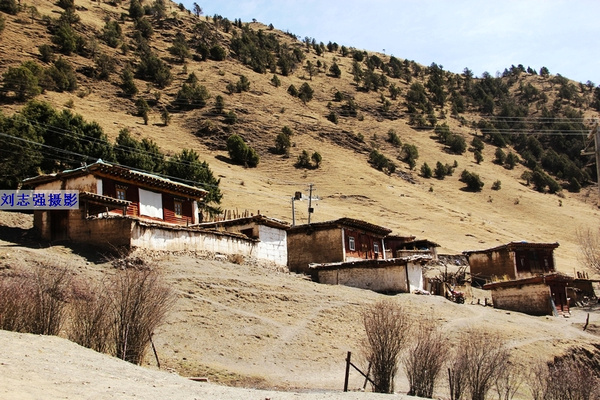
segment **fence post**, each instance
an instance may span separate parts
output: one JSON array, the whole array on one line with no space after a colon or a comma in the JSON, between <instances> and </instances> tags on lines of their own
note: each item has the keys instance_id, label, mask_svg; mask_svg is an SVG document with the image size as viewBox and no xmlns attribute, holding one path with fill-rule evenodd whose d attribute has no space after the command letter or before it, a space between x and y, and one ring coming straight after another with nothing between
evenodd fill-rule
<instances>
[{"instance_id":1,"label":"fence post","mask_svg":"<svg viewBox=\"0 0 600 400\"><path fill-rule=\"evenodd\" d=\"M349 377L349 373L351 361L351 353L349 350L347 354L346 365L345 375L344 388L344 392L347 392L348 390Z\"/></svg>"}]
</instances>

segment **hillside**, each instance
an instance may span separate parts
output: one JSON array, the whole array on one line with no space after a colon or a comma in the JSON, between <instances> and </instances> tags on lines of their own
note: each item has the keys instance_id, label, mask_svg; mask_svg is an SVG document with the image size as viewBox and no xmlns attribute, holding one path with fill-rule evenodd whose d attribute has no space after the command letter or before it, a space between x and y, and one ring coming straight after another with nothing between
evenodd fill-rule
<instances>
[{"instance_id":1,"label":"hillside","mask_svg":"<svg viewBox=\"0 0 600 400\"><path fill-rule=\"evenodd\" d=\"M177 295L177 301L165 324L154 333L154 342L163 372L156 371L156 361L151 350L147 351L143 369L74 344L60 338L0 331L0 342L4 350L0 357L0 396L18 399L36 397L67 398L96 397L107 399L118 398L241 398L260 399L315 398L348 399L377 398L375 394L359 393L342 394L346 353L351 350L356 366L367 367L361 357L360 342L364 334L361 315L364 306L383 298L398 302L415 319L431 318L439 323L450 346L470 328L484 329L505 339L519 368L518 376L522 384L515 399L531 399L528 389L529 373L537 363L565 356L581 357L596 366L599 352L600 314L597 306L573 309L570 318L536 317L477 305L475 298L482 299L483 291L474 294L473 302L460 305L438 296L398 295L393 297L348 287L316 284L298 275L282 272L249 260L240 265L206 254L187 253L173 254L138 254L151 265L160 269ZM99 281L119 272L114 266L86 248L61 246L41 247L31 236L32 219L30 215L0 212L0 276L22 273L38 263L67 267L74 280ZM363 388L364 380L357 372L351 371L349 388L353 391ZM408 384L405 372L400 370L397 380L397 393L407 393ZM208 377L210 384L185 381L172 373L187 377ZM436 389L436 398L448 394L444 377ZM266 392L217 386L213 384L271 390ZM590 316L588 330L582 331L588 312ZM67 337L68 323L59 336ZM407 398L404 394L390 398Z\"/></svg>"},{"instance_id":2,"label":"hillside","mask_svg":"<svg viewBox=\"0 0 600 400\"><path fill-rule=\"evenodd\" d=\"M310 183L319 198L311 221L322 221L345 216L363 219L393 229L395 233L427 238L441 244L441 253L458 253L464 250L490 247L513 240L560 242L556 255L558 269L570 273L579 269L576 230L597 227L598 213L593 164L579 194L563 189L559 195L536 191L520 177L530 169L521 162L511 170L492 162L495 158L494 132L479 123L486 115L483 107L466 98L465 110L452 118L452 87L466 84L465 77L440 71L447 97L442 110L430 88L423 109L407 100L412 84L419 82L426 87L436 68L410 65L411 78L386 72L387 86L369 87L364 79L357 84L353 76L354 52L343 57L341 50L321 53L283 32L273 30L259 22L243 23L250 31L271 34L280 42L279 54L299 52L305 57L285 76L275 60L275 72L258 73L242 63L231 49L232 40L241 36L244 30L225 19L198 17L168 1L163 15L147 14L154 31L148 41L150 50L167 66L173 78L164 88L148 79L134 78L139 94L127 97L119 86L126 65L139 66L139 53L135 51L135 26L128 2L104 3L84 0L74 2L79 22L73 23L73 30L87 41L83 50L63 56L76 72L77 88L71 91L46 90L34 99L47 101L58 110L66 109L98 123L111 142L115 140L122 129L128 129L137 141L148 137L170 156L186 148L195 150L220 180L223 209L248 210L291 221L291 197L296 190L307 194ZM596 116L593 89L558 77L526 73L512 67L504 78L473 78L473 82L505 84L508 92L497 98L490 120L520 115L522 126L557 107L561 110L554 118L567 118L565 112L576 112L578 124ZM52 40L52 25L66 10L48 1L34 0L15 15L2 13L6 25L0 36L0 74L31 60L47 68L51 63L41 61L39 45L53 45L55 59L62 55ZM470 144L475 134L486 141L481 164L477 164L471 151L453 155L437 138L432 128L413 121L431 114ZM226 138L235 132L261 155L258 168L247 168L231 163L225 147ZM183 108L177 94L191 72L211 95L204 108ZM402 151L385 140L392 129L404 144L413 144L419 151L415 169L410 170L408 164L398 159ZM442 180L422 177L419 171L424 161L433 168L438 162L458 165L453 175ZM119 43L128 43L128 49L107 46L103 31L108 20L117 21L123 32ZM370 150L377 149L396 164L396 171L387 175L368 163ZM286 125L292 130L290 157L271 153L275 139ZM323 161L318 169L295 168L294 164L303 150L320 153ZM170 50L179 32L195 47L190 49L191 57L181 62ZM484 184L481 192L469 192L459 178L464 168L479 175ZM114 58L114 70L105 81L97 77L99 53ZM201 43L219 44L228 55L222 62L203 56ZM305 103L287 93L290 85L300 88L306 82L314 91L312 99ZM7 117L25 105L5 89L2 110ZM233 111L238 120L231 126L214 108L216 97L223 96L225 112ZM142 96L150 106L147 126L136 111L135 100ZM227 84L236 84L243 75L250 81L249 91L228 94ZM368 77L367 60L391 61L389 56L365 51L368 57L360 64ZM529 107L526 115L505 109L506 99L522 99L515 107ZM307 222L306 203L296 203L296 222ZM529 131L529 125L511 131L494 128L508 139ZM570 139L568 130L564 137L539 135L540 142ZM527 102L523 100L523 90L530 85L536 89ZM337 79L327 71L336 62L342 73ZM160 113L164 107L172 118L167 126L163 123ZM311 78L305 66L307 61L318 67ZM393 83L401 95L393 100L389 89ZM337 125L327 118L333 110L338 116ZM508 153L518 144L515 140L503 150ZM490 189L496 180L501 181L501 190ZM384 75L384 68L374 68L376 77ZM271 81L276 74L281 84L278 88ZM565 187L570 183L555 176ZM559 91L563 88L571 90L570 94ZM342 101L335 101L339 91Z\"/></svg>"}]
</instances>

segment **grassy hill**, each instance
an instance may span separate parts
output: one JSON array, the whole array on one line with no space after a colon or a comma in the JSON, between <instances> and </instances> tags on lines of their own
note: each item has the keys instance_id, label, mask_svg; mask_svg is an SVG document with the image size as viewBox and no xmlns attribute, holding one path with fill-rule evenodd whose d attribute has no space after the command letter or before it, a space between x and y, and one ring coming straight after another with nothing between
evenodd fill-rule
<instances>
[{"instance_id":1,"label":"grassy hill","mask_svg":"<svg viewBox=\"0 0 600 400\"><path fill-rule=\"evenodd\" d=\"M468 73L458 75L373 52L300 42L295 37L257 22L249 23L196 15L169 2L157 10L148 0L141 7L153 32L145 42L136 33L148 27L131 17L130 3L77 0L68 14L69 1L22 0L20 5L0 0L0 65L1 85L0 146L0 181L19 178L22 166L31 161L29 143L19 139L43 140L47 146L39 154L47 163L33 164L33 173L48 172L47 165L76 165L89 159L72 154L92 139L76 129L95 129L99 143L105 134L111 147L125 128L136 141L152 140L169 158L188 148L209 164L223 194L220 206L225 210L248 210L292 222L291 196L297 191L318 196L311 222L350 216L388 227L398 234L427 238L440 244L442 253L458 253L519 240L561 243L555 252L557 269L569 273L586 269L578 262L578 230L597 229L599 214L594 165L578 152L585 147L588 119L597 117L596 89L561 77L509 67L503 76L468 79ZM346 352L359 353L362 332L361 310L383 295L354 288L318 285L298 275L284 273L248 262L240 265L194 254L147 254L166 273L165 277L179 296L176 307L154 337L163 366L186 376L206 376L219 383L276 389L337 390L341 388ZM536 361L572 354L594 358L597 353L598 308L574 308L571 318L533 317L474 304L458 305L437 296L394 296L417 320L426 315L438 320L449 340L458 338L470 327L486 327L505 338L523 372L531 370ZM43 248L28 235L32 225L31 215L1 212L0 221L0 271L9 275L45 259L69 268L78 280L99 280L115 273L114 267L77 248L58 246ZM240 135L261 157L255 169L234 164L225 145L231 134ZM97 127L66 118L47 123L19 113L33 100L47 102L57 112L69 111ZM445 135L444 124L469 147L476 136L484 142L483 161L477 163L471 148L458 155ZM539 191L522 176L533 173L536 166L564 188L555 194L549 185ZM43 387L22 378L32 365L10 361L11 380L20 379L19 393L31 393L29 387ZM420 168L425 162L433 169L437 163L456 166L453 174L441 179L423 177ZM180 91L193 73L210 97L185 98ZM88 379L86 368L77 368L82 376L59 382L60 389L75 394ZM70 20L74 49L67 55L59 36L61 20ZM304 150L310 155L317 151L323 158L318 168L298 168L295 164ZM477 174L484 184L480 191L470 191L460 179L463 169ZM289 154L278 154L272 150L285 126L291 130ZM520 160L512 169L494 162L498 149L517 154ZM115 374L111 365L89 390L103 392ZM311 99L303 101L287 92L291 84L298 90L306 83L313 91ZM126 68L131 68L137 93L128 95L121 84ZM62 57L72 69L76 86L53 68ZM374 150L396 165L377 169L369 160ZM413 169L405 160L404 144L415 146L419 154ZM306 223L308 216L306 202L295 202L297 223ZM171 50L182 36L189 47L189 57ZM61 350L55 362L72 366L71 351ZM146 124L135 104L141 97L149 106ZM36 77L22 100L17 96L20 84ZM50 144L60 142L72 153L59 156ZM158 75L150 78L142 56L156 56L146 59ZM356 374L351 377L351 388L362 387L363 379ZM407 379L401 371L398 382L400 392L407 389ZM516 398L529 398L528 388L522 386ZM341 70L339 78L329 71L334 62ZM292 71L283 61L298 57ZM26 64L23 76L8 74ZM587 312L592 313L589 328L583 332ZM576 174L582 190L570 186ZM392 131L403 145L391 143ZM308 60L319 72L306 70ZM223 112L219 112L218 95L223 99ZM357 63L363 74L355 81ZM100 360L89 361L98 372ZM443 383L435 394L447 393ZM47 352L35 352L47 362ZM155 365L150 354L145 364ZM112 43L117 29L123 33ZM491 188L499 180L499 191Z\"/></svg>"},{"instance_id":2,"label":"grassy hill","mask_svg":"<svg viewBox=\"0 0 600 400\"><path fill-rule=\"evenodd\" d=\"M29 60L49 70L60 57L72 66L77 87L58 90L55 84L40 82L43 92L31 97L48 102L57 110L67 109L100 126L112 144L124 128L137 140L152 139L168 157L188 148L198 153L219 180L223 198L220 205L225 210L248 210L291 221L291 197L297 190L307 194L309 183L318 197L311 221L321 221L348 216L387 226L399 234L414 235L440 243L442 252L457 253L464 250L490 247L513 240L560 242L556 255L558 268L566 272L583 269L578 262L577 230L596 228L599 215L593 163L577 154L586 144L588 118L597 117L594 86L574 83L565 78L512 66L499 77L472 77L450 73L435 65L425 66L373 52L300 41L293 36L257 22L230 21L225 18L197 16L171 2L142 4L144 17L153 30L145 41L137 34L148 27L132 17L130 3L89 1L61 2L34 0L23 3L16 14L3 13L4 28L0 36L0 72L4 78L2 111L5 118L21 110L27 99L18 99L6 72ZM237 134L261 156L257 168L248 168L230 162L225 140L232 134ZM433 127L444 124L469 147L475 135L484 141L483 161L477 164L472 149L455 155ZM565 189L554 195L550 186L538 191L521 176L537 165ZM179 92L193 73L209 95L198 108L198 97L186 102ZM420 169L425 162L433 169L437 163L457 165L453 174L442 179L422 177ZM502 152L518 154L520 161L512 170L494 162L499 141L508 142ZM61 19L71 21L71 35L76 37L74 50L67 55L59 35ZM404 159L405 151L388 140L393 131L402 144L414 145L419 153L413 170ZM296 168L295 163L304 150L323 156L319 168ZM275 139L286 126L291 130L289 155L274 154ZM479 191L469 191L460 179L463 169L478 175L485 186ZM395 164L395 170L378 170L368 161L373 149ZM570 192L565 158L578 168L580 192ZM130 96L122 89L122 74L130 66L138 93ZM290 84L298 89L307 84L313 92L309 102L288 94ZM142 97L149 106L147 125L137 111L136 101ZM308 218L306 203L296 203L296 221L303 224ZM548 150L553 149L563 160L552 165ZM142 69L144 54L154 56L150 67ZM183 36L188 53L173 48ZM236 84L247 77L247 88L237 92ZM223 98L223 113L215 108L218 95ZM329 68L338 64L341 76L335 77ZM44 62L41 46L53 56ZM215 46L225 51L223 61L219 52L210 53ZM171 120L166 125L161 114L166 112ZM542 150L527 140L534 136ZM495 181L501 181L500 190L491 189ZM159 74L168 72L171 78L163 81ZM115 39L114 28L118 26L122 34ZM355 80L356 64L363 74ZM236 122L229 123L227 115L235 115ZM14 173L4 167L3 176ZM161 70L157 77L147 71Z\"/></svg>"}]
</instances>

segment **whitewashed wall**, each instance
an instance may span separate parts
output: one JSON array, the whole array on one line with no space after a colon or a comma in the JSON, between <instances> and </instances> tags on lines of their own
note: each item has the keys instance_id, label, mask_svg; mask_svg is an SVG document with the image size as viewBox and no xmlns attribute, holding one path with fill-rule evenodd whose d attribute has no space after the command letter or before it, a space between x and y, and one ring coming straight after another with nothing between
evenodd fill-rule
<instances>
[{"instance_id":1,"label":"whitewashed wall","mask_svg":"<svg viewBox=\"0 0 600 400\"><path fill-rule=\"evenodd\" d=\"M287 265L287 235L285 230L270 227L262 225L259 225L259 238L260 240L257 244L257 252L253 255L257 258L272 261L280 265Z\"/></svg>"},{"instance_id":2,"label":"whitewashed wall","mask_svg":"<svg viewBox=\"0 0 600 400\"><path fill-rule=\"evenodd\" d=\"M407 271L410 288L410 294L415 290L420 290L424 289L422 269L421 265L410 262L407 265Z\"/></svg>"},{"instance_id":3,"label":"whitewashed wall","mask_svg":"<svg viewBox=\"0 0 600 400\"><path fill-rule=\"evenodd\" d=\"M287 238L284 230L260 226L260 241L256 241L233 236L204 231L197 231L182 229L167 229L159 227L136 224L132 232L131 247L168 251L181 251L185 250L196 251L206 251L214 253L249 256L277 263L279 265L287 265Z\"/></svg>"},{"instance_id":4,"label":"whitewashed wall","mask_svg":"<svg viewBox=\"0 0 600 400\"><path fill-rule=\"evenodd\" d=\"M236 237L203 231L196 231L181 229L168 229L152 226L147 226L136 224L133 230L131 243L132 247L136 247L155 250L182 251L182 250L199 251L205 251L224 254L240 254L244 256L253 256L255 251L255 243L251 241Z\"/></svg>"}]
</instances>

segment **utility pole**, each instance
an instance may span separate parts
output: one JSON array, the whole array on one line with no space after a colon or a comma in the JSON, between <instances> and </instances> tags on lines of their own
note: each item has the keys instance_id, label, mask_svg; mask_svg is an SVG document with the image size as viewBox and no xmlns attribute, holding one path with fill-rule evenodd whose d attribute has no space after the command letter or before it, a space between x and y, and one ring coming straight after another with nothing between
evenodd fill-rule
<instances>
[{"instance_id":1,"label":"utility pole","mask_svg":"<svg viewBox=\"0 0 600 400\"><path fill-rule=\"evenodd\" d=\"M587 139L592 139L593 135L595 148L594 152L590 152L582 151L582 155L595 155L598 186L598 206L600 206L600 127L598 121L596 121L589 134Z\"/></svg>"},{"instance_id":2,"label":"utility pole","mask_svg":"<svg viewBox=\"0 0 600 400\"><path fill-rule=\"evenodd\" d=\"M295 197L291 197L292 209L292 226L295 226L295 206L294 201L295 203Z\"/></svg>"},{"instance_id":3,"label":"utility pole","mask_svg":"<svg viewBox=\"0 0 600 400\"><path fill-rule=\"evenodd\" d=\"M300 192L295 192L294 196L291 198L292 206L292 226L295 226L296 222L295 217L295 201L298 200L302 200L302 193Z\"/></svg>"},{"instance_id":4,"label":"utility pole","mask_svg":"<svg viewBox=\"0 0 600 400\"><path fill-rule=\"evenodd\" d=\"M597 174L599 202L598 204L600 207L600 128L597 122L594 129L595 133L594 137L595 139L595 148L596 166Z\"/></svg>"},{"instance_id":5,"label":"utility pole","mask_svg":"<svg viewBox=\"0 0 600 400\"><path fill-rule=\"evenodd\" d=\"M298 190L291 199L292 205L292 226L295 226L296 222L295 215L295 201L297 200L301 201L307 197L300 192ZM313 197L312 196L314 184L309 184L308 209L308 224L310 224L311 215L314 211L312 204ZM318 196L315 200L319 200Z\"/></svg>"},{"instance_id":6,"label":"utility pole","mask_svg":"<svg viewBox=\"0 0 600 400\"><path fill-rule=\"evenodd\" d=\"M308 213L308 224L310 224L310 221L311 215L314 211L314 210L311 205L312 203L312 194L313 186L312 182L309 186L309 194Z\"/></svg>"}]
</instances>

